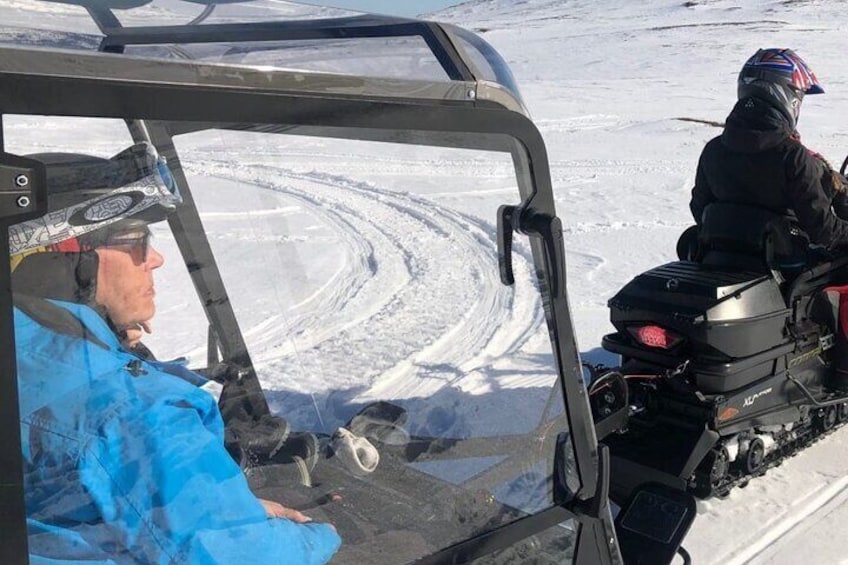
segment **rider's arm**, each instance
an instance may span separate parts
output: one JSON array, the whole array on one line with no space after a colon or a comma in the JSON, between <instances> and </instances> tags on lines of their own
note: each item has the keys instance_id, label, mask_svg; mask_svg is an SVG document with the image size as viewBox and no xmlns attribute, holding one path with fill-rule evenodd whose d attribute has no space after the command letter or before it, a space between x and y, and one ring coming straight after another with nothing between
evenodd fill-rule
<instances>
[{"instance_id":1,"label":"rider's arm","mask_svg":"<svg viewBox=\"0 0 848 565\"><path fill-rule=\"evenodd\" d=\"M841 174L832 168L827 162L823 160L824 168L821 181L826 193L831 197L831 204L833 212L841 219L848 220L848 180Z\"/></svg>"},{"instance_id":2,"label":"rider's arm","mask_svg":"<svg viewBox=\"0 0 848 565\"><path fill-rule=\"evenodd\" d=\"M702 153L696 172L695 184L692 190L690 205L690 210L696 223L700 226L703 212L707 205L714 201L715 199L709 186L704 170L703 162L704 154Z\"/></svg>"},{"instance_id":3,"label":"rider's arm","mask_svg":"<svg viewBox=\"0 0 848 565\"><path fill-rule=\"evenodd\" d=\"M831 197L824 188L821 182L821 165L802 145L798 144L789 151L785 162L787 182L787 198L796 214L800 226L810 237L812 242L831 248L848 246L848 222L835 213L832 207Z\"/></svg>"},{"instance_id":4,"label":"rider's arm","mask_svg":"<svg viewBox=\"0 0 848 565\"><path fill-rule=\"evenodd\" d=\"M848 220L848 193L843 191L841 192L837 192L832 202L833 211L841 220Z\"/></svg>"},{"instance_id":5,"label":"rider's arm","mask_svg":"<svg viewBox=\"0 0 848 565\"><path fill-rule=\"evenodd\" d=\"M322 564L327 562L339 546L339 537L329 525L313 523L299 524L287 519L269 519L262 504L252 493L242 472L223 447L223 427L213 400L203 391L187 385L159 392L159 399L151 404L149 391L138 390L138 402L132 399L118 410L119 417L109 419L98 434L100 438L87 449L83 477L105 519L104 527L113 529L112 539L124 539L131 553L151 560L178 563L261 563ZM144 389L146 375L141 375L135 381L139 389Z\"/></svg>"}]
</instances>

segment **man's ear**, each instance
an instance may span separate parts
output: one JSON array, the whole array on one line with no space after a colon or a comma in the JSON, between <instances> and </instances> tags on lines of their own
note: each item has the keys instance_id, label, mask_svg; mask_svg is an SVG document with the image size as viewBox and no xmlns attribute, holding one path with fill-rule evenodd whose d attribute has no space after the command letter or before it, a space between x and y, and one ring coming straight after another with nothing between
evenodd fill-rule
<instances>
[{"instance_id":1,"label":"man's ear","mask_svg":"<svg viewBox=\"0 0 848 565\"><path fill-rule=\"evenodd\" d=\"M95 306L95 301L97 285L97 276L99 265L99 257L95 250L78 253L78 260L75 271L76 289L76 302L92 306Z\"/></svg>"}]
</instances>

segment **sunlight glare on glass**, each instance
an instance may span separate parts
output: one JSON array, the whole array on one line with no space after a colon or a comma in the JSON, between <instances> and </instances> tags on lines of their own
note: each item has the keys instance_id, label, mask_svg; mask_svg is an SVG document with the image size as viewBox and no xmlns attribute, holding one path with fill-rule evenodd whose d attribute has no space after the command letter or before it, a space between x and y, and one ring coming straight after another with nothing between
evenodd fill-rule
<instances>
[{"instance_id":1,"label":"sunlight glare on glass","mask_svg":"<svg viewBox=\"0 0 848 565\"><path fill-rule=\"evenodd\" d=\"M334 0L297 0L305 3L329 7L333 7L356 11L404 17L417 17L423 14L427 14L463 3L466 0Z\"/></svg>"}]
</instances>

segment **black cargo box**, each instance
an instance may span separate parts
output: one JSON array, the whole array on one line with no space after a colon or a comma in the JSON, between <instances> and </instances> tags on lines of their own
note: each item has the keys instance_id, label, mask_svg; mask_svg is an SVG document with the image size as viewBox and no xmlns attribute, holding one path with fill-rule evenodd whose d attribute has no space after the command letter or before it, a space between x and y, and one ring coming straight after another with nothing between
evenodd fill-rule
<instances>
[{"instance_id":1,"label":"black cargo box","mask_svg":"<svg viewBox=\"0 0 848 565\"><path fill-rule=\"evenodd\" d=\"M790 342L792 338L785 332L791 311L786 304L777 281L768 273L723 270L686 261L678 261L659 266L636 277L609 301L611 321L622 336L628 336L626 327L646 323L663 326L688 338L690 349L711 356L715 362L724 357L724 361L753 356Z\"/></svg>"}]
</instances>

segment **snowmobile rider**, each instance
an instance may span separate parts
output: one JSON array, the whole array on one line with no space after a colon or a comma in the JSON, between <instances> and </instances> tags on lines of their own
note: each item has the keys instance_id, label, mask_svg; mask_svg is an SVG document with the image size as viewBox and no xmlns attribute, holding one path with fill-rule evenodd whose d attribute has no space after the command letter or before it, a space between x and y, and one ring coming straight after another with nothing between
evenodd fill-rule
<instances>
[{"instance_id":1,"label":"snowmobile rider","mask_svg":"<svg viewBox=\"0 0 848 565\"><path fill-rule=\"evenodd\" d=\"M224 425L214 398L199 386L205 380L180 364L157 362L129 351L155 313L153 273L165 260L150 244L149 223L163 220L181 201L167 168L149 144L139 143L109 160L75 157L48 167L49 214L10 228L21 427L30 554L33 562L166 563L257 563L326 564L341 544L332 525L314 523L298 512L258 499L249 489L245 476L224 446Z\"/></svg>"},{"instance_id":2,"label":"snowmobile rider","mask_svg":"<svg viewBox=\"0 0 848 565\"><path fill-rule=\"evenodd\" d=\"M728 117L722 134L708 142L700 157L690 204L690 209L698 226L702 224L705 207L714 202L741 204L757 207L788 217L808 235L810 242L831 250L848 245L848 199L845 188L845 179L833 170L824 158L803 146L796 128L804 96L825 92L815 75L806 63L791 49L759 49L744 65L738 77L738 100ZM732 221L745 222L744 218L728 218Z\"/></svg>"}]
</instances>

